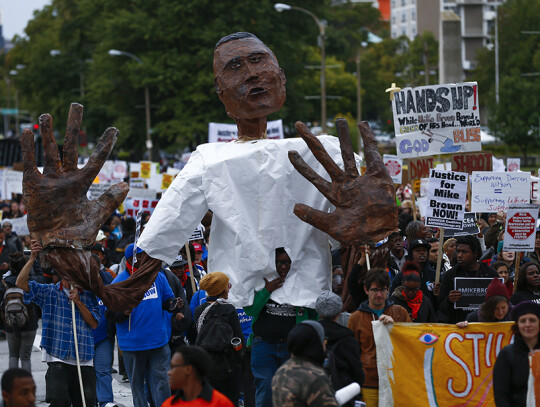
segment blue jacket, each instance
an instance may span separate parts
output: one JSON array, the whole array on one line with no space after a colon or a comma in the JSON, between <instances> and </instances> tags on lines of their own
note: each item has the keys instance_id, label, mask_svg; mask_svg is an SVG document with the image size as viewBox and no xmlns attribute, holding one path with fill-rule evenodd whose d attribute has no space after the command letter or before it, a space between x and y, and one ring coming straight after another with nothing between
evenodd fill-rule
<instances>
[{"instance_id":1,"label":"blue jacket","mask_svg":"<svg viewBox=\"0 0 540 407\"><path fill-rule=\"evenodd\" d=\"M164 303L169 299L175 297L164 274L159 272L154 283L145 294L142 301L132 312L130 316L124 321L117 324L117 337L120 348L124 351L135 351L155 349L163 346L169 342L171 334L171 314L163 308ZM129 272L123 271L114 279L113 283L120 282L129 278Z\"/></svg>"}]
</instances>

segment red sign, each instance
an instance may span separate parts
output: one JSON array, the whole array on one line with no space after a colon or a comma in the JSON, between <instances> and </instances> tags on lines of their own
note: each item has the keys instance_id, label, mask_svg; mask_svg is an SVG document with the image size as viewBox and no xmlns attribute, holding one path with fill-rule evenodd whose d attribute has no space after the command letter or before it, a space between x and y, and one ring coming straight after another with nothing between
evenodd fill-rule
<instances>
[{"instance_id":1,"label":"red sign","mask_svg":"<svg viewBox=\"0 0 540 407\"><path fill-rule=\"evenodd\" d=\"M459 172L465 172L470 174L474 171L492 171L492 154L490 152L457 154L452 155L452 171Z\"/></svg>"},{"instance_id":2,"label":"red sign","mask_svg":"<svg viewBox=\"0 0 540 407\"><path fill-rule=\"evenodd\" d=\"M430 169L434 168L434 157L425 157L423 158L411 159L407 160L408 164L408 173L409 177L408 177L410 181L423 178L428 178L429 176Z\"/></svg>"},{"instance_id":3,"label":"red sign","mask_svg":"<svg viewBox=\"0 0 540 407\"><path fill-rule=\"evenodd\" d=\"M396 176L400 173L402 169L401 165L397 161L393 160L390 160L385 163L388 172L390 176Z\"/></svg>"},{"instance_id":4,"label":"red sign","mask_svg":"<svg viewBox=\"0 0 540 407\"><path fill-rule=\"evenodd\" d=\"M527 212L518 212L508 220L507 230L511 237L518 240L525 240L535 232L535 221L534 217Z\"/></svg>"}]
</instances>

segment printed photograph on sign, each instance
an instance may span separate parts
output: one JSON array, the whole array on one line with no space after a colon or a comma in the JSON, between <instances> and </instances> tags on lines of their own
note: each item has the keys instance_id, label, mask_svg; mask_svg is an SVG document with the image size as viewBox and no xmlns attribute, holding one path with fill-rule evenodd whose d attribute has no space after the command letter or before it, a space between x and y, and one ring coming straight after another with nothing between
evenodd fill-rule
<instances>
[{"instance_id":1,"label":"printed photograph on sign","mask_svg":"<svg viewBox=\"0 0 540 407\"><path fill-rule=\"evenodd\" d=\"M531 187L531 173L521 172L512 173L508 172L473 172L471 179L471 212L490 212L507 211L510 205L530 203Z\"/></svg>"},{"instance_id":2,"label":"printed photograph on sign","mask_svg":"<svg viewBox=\"0 0 540 407\"><path fill-rule=\"evenodd\" d=\"M413 88L406 88L394 94L394 99L392 103L393 117L395 130L397 155L402 158L416 157L443 154L465 153L475 151L481 151L481 141L480 120L478 100L478 87L476 81L463 83L425 86Z\"/></svg>"},{"instance_id":3,"label":"printed photograph on sign","mask_svg":"<svg viewBox=\"0 0 540 407\"><path fill-rule=\"evenodd\" d=\"M425 225L429 226L462 230L464 218L467 190L468 174L455 172L432 169L430 173L428 188L427 211Z\"/></svg>"}]
</instances>

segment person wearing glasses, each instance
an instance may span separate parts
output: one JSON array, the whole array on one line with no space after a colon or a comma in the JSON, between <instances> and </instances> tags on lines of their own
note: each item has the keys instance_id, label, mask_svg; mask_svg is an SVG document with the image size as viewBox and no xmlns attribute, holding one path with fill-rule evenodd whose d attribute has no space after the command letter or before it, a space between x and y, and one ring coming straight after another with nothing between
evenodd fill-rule
<instances>
[{"instance_id":1,"label":"person wearing glasses","mask_svg":"<svg viewBox=\"0 0 540 407\"><path fill-rule=\"evenodd\" d=\"M275 250L275 266L278 277L270 281L264 279L266 285L255 293L253 304L244 308L246 314L252 317L252 334L248 340L248 347L251 346L251 365L256 391L255 397L257 407L272 407L272 378L279 367L289 359L290 354L287 348L287 338L290 332L297 324L309 319L317 321L318 315L314 309L282 303L278 303L270 298L272 292L282 287L288 275L292 265L291 260L285 248L281 247Z\"/></svg>"},{"instance_id":2,"label":"person wearing glasses","mask_svg":"<svg viewBox=\"0 0 540 407\"><path fill-rule=\"evenodd\" d=\"M175 394L169 398L161 405L162 407L183 406L233 407L233 403L225 396L210 385L207 378L212 368L212 360L205 350L197 346L181 346L173 354L170 364L170 368L168 372L169 384Z\"/></svg>"},{"instance_id":3,"label":"person wearing glasses","mask_svg":"<svg viewBox=\"0 0 540 407\"><path fill-rule=\"evenodd\" d=\"M412 322L406 309L398 305L395 305L387 299L390 285L390 278L386 270L379 268L372 268L366 275L364 282L364 290L368 296L368 300L364 301L356 311L349 317L348 328L352 330L359 343L362 364L363 366L365 379L362 389L362 397L367 407L374 407L378 406L378 379L376 355L376 350L372 326L372 321L380 320L384 325L395 322Z\"/></svg>"}]
</instances>

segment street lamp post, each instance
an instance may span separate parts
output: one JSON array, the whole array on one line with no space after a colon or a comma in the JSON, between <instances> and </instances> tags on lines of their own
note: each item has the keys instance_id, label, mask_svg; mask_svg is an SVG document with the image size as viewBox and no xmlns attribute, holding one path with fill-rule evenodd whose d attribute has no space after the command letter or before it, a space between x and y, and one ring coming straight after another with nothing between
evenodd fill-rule
<instances>
[{"instance_id":1,"label":"street lamp post","mask_svg":"<svg viewBox=\"0 0 540 407\"><path fill-rule=\"evenodd\" d=\"M152 161L152 152L153 144L151 134L150 102L149 89L148 84L145 87L145 105L146 127L146 145L148 156L149 161ZM140 58L133 54L128 52L114 49L110 49L108 52L109 55L114 56L120 56L122 55L130 58L136 61L141 64L143 64L143 62Z\"/></svg>"},{"instance_id":2,"label":"street lamp post","mask_svg":"<svg viewBox=\"0 0 540 407\"><path fill-rule=\"evenodd\" d=\"M326 133L327 129L326 125L327 121L326 96L325 63L325 22L320 20L311 12L303 8L281 3L276 3L274 6L275 10L279 12L290 10L298 10L312 17L319 29L319 33L321 56L321 72L320 76L321 98L321 122L322 132Z\"/></svg>"}]
</instances>

